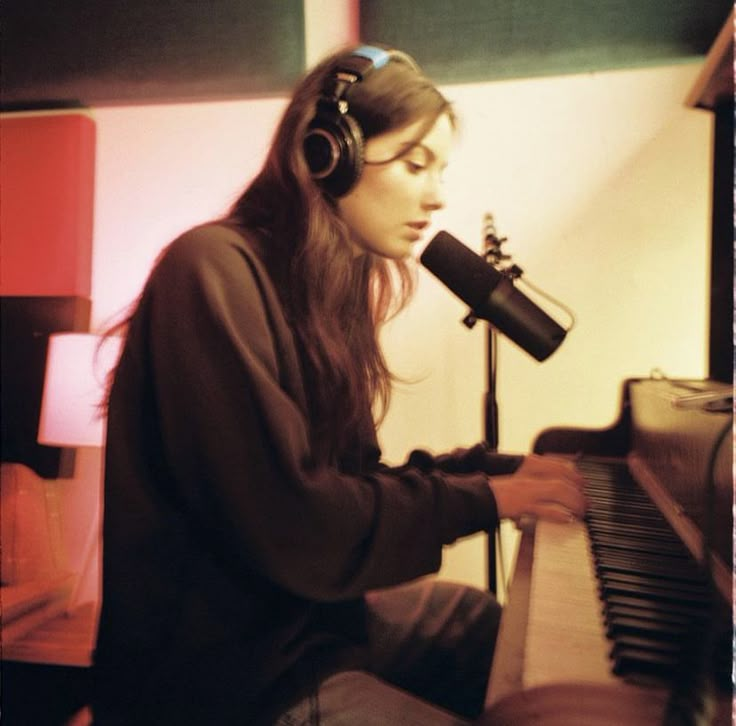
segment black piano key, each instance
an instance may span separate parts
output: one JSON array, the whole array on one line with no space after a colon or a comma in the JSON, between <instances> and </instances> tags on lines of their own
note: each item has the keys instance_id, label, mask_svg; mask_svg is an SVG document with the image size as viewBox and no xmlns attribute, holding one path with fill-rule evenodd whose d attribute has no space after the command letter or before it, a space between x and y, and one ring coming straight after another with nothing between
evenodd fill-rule
<instances>
[{"instance_id":1,"label":"black piano key","mask_svg":"<svg viewBox=\"0 0 736 726\"><path fill-rule=\"evenodd\" d=\"M680 659L677 654L664 654L636 648L620 648L613 657L613 673L625 678L632 675L651 675L660 677L665 680L671 678L677 671L680 665Z\"/></svg>"},{"instance_id":2,"label":"black piano key","mask_svg":"<svg viewBox=\"0 0 736 726\"><path fill-rule=\"evenodd\" d=\"M704 600L708 602L710 593L706 584L701 581L688 581L680 582L672 580L670 581L660 580L659 578L633 573L610 571L602 571L599 578L604 582L617 582L647 587L651 587L671 592L684 597L688 595L705 596Z\"/></svg>"},{"instance_id":3,"label":"black piano key","mask_svg":"<svg viewBox=\"0 0 736 726\"><path fill-rule=\"evenodd\" d=\"M584 491L590 507L595 510L604 512L612 510L619 511L627 511L633 513L639 513L645 516L655 517L661 519L663 514L649 501L633 499L621 500L618 495L609 497L610 496L586 489Z\"/></svg>"},{"instance_id":4,"label":"black piano key","mask_svg":"<svg viewBox=\"0 0 736 726\"><path fill-rule=\"evenodd\" d=\"M649 598L642 596L633 596L624 592L620 593L609 593L605 601L606 605L611 608L620 607L627 607L650 612L657 612L665 609L670 615L692 618L702 617L704 610L701 604L684 603L680 601L674 602L670 602Z\"/></svg>"},{"instance_id":5,"label":"black piano key","mask_svg":"<svg viewBox=\"0 0 736 726\"><path fill-rule=\"evenodd\" d=\"M695 578L702 576L702 570L695 565L691 558L685 556L682 552L676 551L649 549L644 545L639 548L622 546L616 546L607 541L592 542L590 549L592 555L598 563L612 563L627 564L633 567L649 568L651 569L664 568L673 573L681 573L690 577Z\"/></svg>"},{"instance_id":6,"label":"black piano key","mask_svg":"<svg viewBox=\"0 0 736 726\"><path fill-rule=\"evenodd\" d=\"M660 567L650 562L613 558L602 558L594 564L597 573L613 573L632 574L676 582L698 583L705 584L700 574L686 568L667 567L665 563Z\"/></svg>"},{"instance_id":7,"label":"black piano key","mask_svg":"<svg viewBox=\"0 0 736 726\"><path fill-rule=\"evenodd\" d=\"M630 502L639 502L651 505L652 503L651 498L636 484L630 485L623 481L615 481L605 482L601 480L594 480L586 479L585 491L588 492L593 496L618 500L623 504Z\"/></svg>"},{"instance_id":8,"label":"black piano key","mask_svg":"<svg viewBox=\"0 0 736 726\"><path fill-rule=\"evenodd\" d=\"M629 532L631 536L637 536L643 539L660 541L662 540L675 542L680 540L674 533L660 522L645 521L638 517L632 517L621 514L612 514L604 517L596 516L595 512L587 511L584 520L589 529L602 535L616 535L620 537L623 531Z\"/></svg>"},{"instance_id":9,"label":"black piano key","mask_svg":"<svg viewBox=\"0 0 736 726\"><path fill-rule=\"evenodd\" d=\"M707 620L706 612L686 615L679 613L673 612L665 605L655 609L630 607L631 606L606 604L603 615L606 624L612 623L617 618L633 618L640 622L659 623L679 627L697 626Z\"/></svg>"},{"instance_id":10,"label":"black piano key","mask_svg":"<svg viewBox=\"0 0 736 726\"><path fill-rule=\"evenodd\" d=\"M611 560L597 562L594 569L598 577L607 574L628 574L648 578L653 581L659 581L666 585L688 584L706 587L706 581L698 575L688 572L681 572L675 568L670 570L664 564L660 572L648 566L640 566L630 563Z\"/></svg>"},{"instance_id":11,"label":"black piano key","mask_svg":"<svg viewBox=\"0 0 736 726\"><path fill-rule=\"evenodd\" d=\"M675 625L666 623L661 620L655 620L644 618L614 616L608 620L607 629L607 635L617 643L622 636L643 636L653 639L679 642L683 638L694 632L688 625Z\"/></svg>"},{"instance_id":12,"label":"black piano key","mask_svg":"<svg viewBox=\"0 0 736 726\"><path fill-rule=\"evenodd\" d=\"M593 480L587 479L585 489L593 494L598 495L603 497L607 496L612 497L624 494L627 502L628 500L652 502L651 500L643 490L636 485L629 485L621 480L606 482L602 480Z\"/></svg>"},{"instance_id":13,"label":"black piano key","mask_svg":"<svg viewBox=\"0 0 736 726\"><path fill-rule=\"evenodd\" d=\"M599 492L603 494L623 492L637 497L644 495L646 498L646 493L635 482L631 482L622 477L609 479L599 478L583 475L586 480L586 489L595 492Z\"/></svg>"},{"instance_id":14,"label":"black piano key","mask_svg":"<svg viewBox=\"0 0 736 726\"><path fill-rule=\"evenodd\" d=\"M620 511L640 512L645 515L654 516L662 519L662 515L658 508L649 499L629 496L628 495L625 499L621 498L621 492L612 493L598 491L585 488L584 492L588 501L592 507L603 511L614 509Z\"/></svg>"},{"instance_id":15,"label":"black piano key","mask_svg":"<svg viewBox=\"0 0 736 726\"><path fill-rule=\"evenodd\" d=\"M617 511L611 510L604 513L596 512L596 510L589 509L586 514L585 520L594 525L600 522L617 525L623 527L644 527L651 531L660 532L663 537L672 538L671 530L667 527L666 522L654 517L647 517L640 514L634 514L621 510Z\"/></svg>"},{"instance_id":16,"label":"black piano key","mask_svg":"<svg viewBox=\"0 0 736 726\"><path fill-rule=\"evenodd\" d=\"M697 592L664 587L659 587L655 582L639 584L611 578L602 578L600 588L604 598L617 594L632 597L640 597L644 599L674 603L685 603L701 605L707 604L709 598L707 593Z\"/></svg>"},{"instance_id":17,"label":"black piano key","mask_svg":"<svg viewBox=\"0 0 736 726\"><path fill-rule=\"evenodd\" d=\"M655 553L669 557L684 560L688 560L687 553L681 549L673 546L671 543L658 543L652 542L646 545L635 541L628 541L623 539L617 540L605 538L592 541L591 546L593 553L611 551L636 552L644 551L650 554Z\"/></svg>"},{"instance_id":18,"label":"black piano key","mask_svg":"<svg viewBox=\"0 0 736 726\"><path fill-rule=\"evenodd\" d=\"M605 535L621 536L621 527L608 521L592 518L588 515L586 522L589 531L596 534ZM633 536L636 536L643 540L648 540L661 541L663 529L655 529L639 524L631 523L626 525L626 531ZM674 533L669 533L665 530L665 536L674 541L678 539Z\"/></svg>"},{"instance_id":19,"label":"black piano key","mask_svg":"<svg viewBox=\"0 0 736 726\"><path fill-rule=\"evenodd\" d=\"M667 655L679 655L683 650L683 645L682 641L675 642L664 640L660 640L652 637L625 634L627 635L621 635L614 640L614 644L611 651L611 655L615 659L619 653L628 649L636 649L643 652Z\"/></svg>"},{"instance_id":20,"label":"black piano key","mask_svg":"<svg viewBox=\"0 0 736 726\"><path fill-rule=\"evenodd\" d=\"M614 512L635 514L644 517L664 521L661 512L654 506L650 503L631 501L624 501L599 497L589 492L585 491L586 498L588 502L590 511L603 513Z\"/></svg>"},{"instance_id":21,"label":"black piano key","mask_svg":"<svg viewBox=\"0 0 736 726\"><path fill-rule=\"evenodd\" d=\"M611 516L604 519L597 518L588 512L584 519L585 523L592 535L607 536L613 536L621 539L625 537L636 537L644 541L665 542L673 544L681 542L674 533L660 524L642 521L638 518L632 518L624 516Z\"/></svg>"},{"instance_id":22,"label":"black piano key","mask_svg":"<svg viewBox=\"0 0 736 726\"><path fill-rule=\"evenodd\" d=\"M604 518L598 517L595 512L587 511L585 521L592 531L599 531L602 535L607 533L611 534L610 527L618 528L619 539L626 530L633 536L641 535L644 539L672 543L680 542L678 538L660 521L648 520L638 516L633 517L625 513L608 512ZM646 531L641 532L642 528ZM658 537L652 535L659 535Z\"/></svg>"},{"instance_id":23,"label":"black piano key","mask_svg":"<svg viewBox=\"0 0 736 726\"><path fill-rule=\"evenodd\" d=\"M619 541L608 538L591 538L590 551L598 559L616 560L667 565L673 568L695 573L699 571L692 559L682 550L674 547L658 546L652 542L643 542L636 539L623 539Z\"/></svg>"},{"instance_id":24,"label":"black piano key","mask_svg":"<svg viewBox=\"0 0 736 726\"><path fill-rule=\"evenodd\" d=\"M675 568L694 572L698 571L691 558L685 557L683 552L674 550L663 553L647 549L647 543L642 544L639 549L633 548L622 548L606 547L608 540L597 541L591 541L591 551L600 559L627 561L645 564L669 564Z\"/></svg>"},{"instance_id":25,"label":"black piano key","mask_svg":"<svg viewBox=\"0 0 736 726\"><path fill-rule=\"evenodd\" d=\"M642 541L635 538L623 538L616 539L608 537L597 537L591 540L591 550L595 557L613 557L634 558L639 557L660 560L664 563L668 562L674 566L686 566L692 561L686 552L670 543L657 543L653 541Z\"/></svg>"}]
</instances>

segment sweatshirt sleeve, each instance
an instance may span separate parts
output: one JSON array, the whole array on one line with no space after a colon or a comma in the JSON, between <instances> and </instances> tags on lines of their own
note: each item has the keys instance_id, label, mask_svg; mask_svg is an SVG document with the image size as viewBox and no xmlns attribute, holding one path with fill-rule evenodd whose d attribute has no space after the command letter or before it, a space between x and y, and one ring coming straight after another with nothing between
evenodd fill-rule
<instances>
[{"instance_id":1,"label":"sweatshirt sleeve","mask_svg":"<svg viewBox=\"0 0 736 726\"><path fill-rule=\"evenodd\" d=\"M408 462L424 470L436 468L449 473L461 473L482 472L490 476L512 474L517 470L523 461L523 455L501 453L491 450L487 443L481 442L469 448L458 448L447 454L434 455L427 451L419 449L411 452Z\"/></svg>"},{"instance_id":2,"label":"sweatshirt sleeve","mask_svg":"<svg viewBox=\"0 0 736 726\"><path fill-rule=\"evenodd\" d=\"M415 461L400 467L379 467L352 474L312 462L300 377L290 334L265 273L235 232L219 227L191 231L175 242L156 268L142 299L143 343L152 380L165 469L169 474L169 494L198 530L214 534L231 567L253 570L300 596L318 600L353 598L369 589L387 586L436 571L440 566L442 547L458 538L496 525L496 504L484 473L449 472Z\"/></svg>"}]
</instances>

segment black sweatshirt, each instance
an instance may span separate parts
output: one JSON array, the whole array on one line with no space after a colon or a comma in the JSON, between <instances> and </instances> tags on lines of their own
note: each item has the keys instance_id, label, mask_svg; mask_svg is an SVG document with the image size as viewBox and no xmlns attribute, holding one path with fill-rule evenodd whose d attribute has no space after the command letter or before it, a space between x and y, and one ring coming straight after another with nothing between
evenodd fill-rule
<instances>
[{"instance_id":1,"label":"black sweatshirt","mask_svg":"<svg viewBox=\"0 0 736 726\"><path fill-rule=\"evenodd\" d=\"M98 679L95 709L96 724L255 724L272 703L298 696L322 675L344 667L360 667L362 594L438 571L443 545L497 524L496 506L485 473L506 473L518 466L518 458L497 456L478 446L438 458L416 451L402 467L383 466L370 416L337 467L312 464L304 382L294 340L268 273L247 241L232 228L213 224L195 228L172 243L155 266L132 319L110 398L106 458L103 545L103 599L95 669Z\"/></svg>"}]
</instances>

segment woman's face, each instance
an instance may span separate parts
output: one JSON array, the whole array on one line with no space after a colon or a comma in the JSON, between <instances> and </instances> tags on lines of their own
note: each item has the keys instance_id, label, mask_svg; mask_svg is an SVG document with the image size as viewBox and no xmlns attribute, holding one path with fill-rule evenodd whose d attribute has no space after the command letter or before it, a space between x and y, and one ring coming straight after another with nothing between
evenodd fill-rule
<instances>
[{"instance_id":1,"label":"woman's face","mask_svg":"<svg viewBox=\"0 0 736 726\"><path fill-rule=\"evenodd\" d=\"M454 135L452 123L447 114L442 114L418 144L414 143L425 121L420 120L405 127L373 137L366 142L364 152L365 164L359 180L349 193L337 201L338 212L351 231L354 243L363 251L369 251L387 258L398 259L409 255L413 244L420 240L425 229L429 225L432 213L444 206L441 175L447 163Z\"/></svg>"}]
</instances>

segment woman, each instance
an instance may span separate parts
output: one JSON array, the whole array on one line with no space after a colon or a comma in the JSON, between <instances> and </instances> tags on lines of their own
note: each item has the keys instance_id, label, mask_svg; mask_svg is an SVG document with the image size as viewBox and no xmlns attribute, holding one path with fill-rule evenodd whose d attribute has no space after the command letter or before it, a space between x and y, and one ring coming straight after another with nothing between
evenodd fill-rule
<instances>
[{"instance_id":1,"label":"woman","mask_svg":"<svg viewBox=\"0 0 736 726\"><path fill-rule=\"evenodd\" d=\"M438 571L443 546L462 536L494 527L499 518L530 514L565 519L583 512L579 477L561 462L490 455L482 446L440 457L415 451L403 467L381 465L374 424L388 402L391 378L377 341L380 326L412 289L407 257L442 201L441 176L452 145L455 121L451 107L405 54L364 46L329 57L302 80L284 114L264 166L225 219L193 229L172 243L157 263L127 324L127 340L109 396L104 529L103 602L97 652L96 724L322 724L462 723L480 713L498 622L498 607L489 595L470 588L416 578Z\"/></svg>"}]
</instances>

